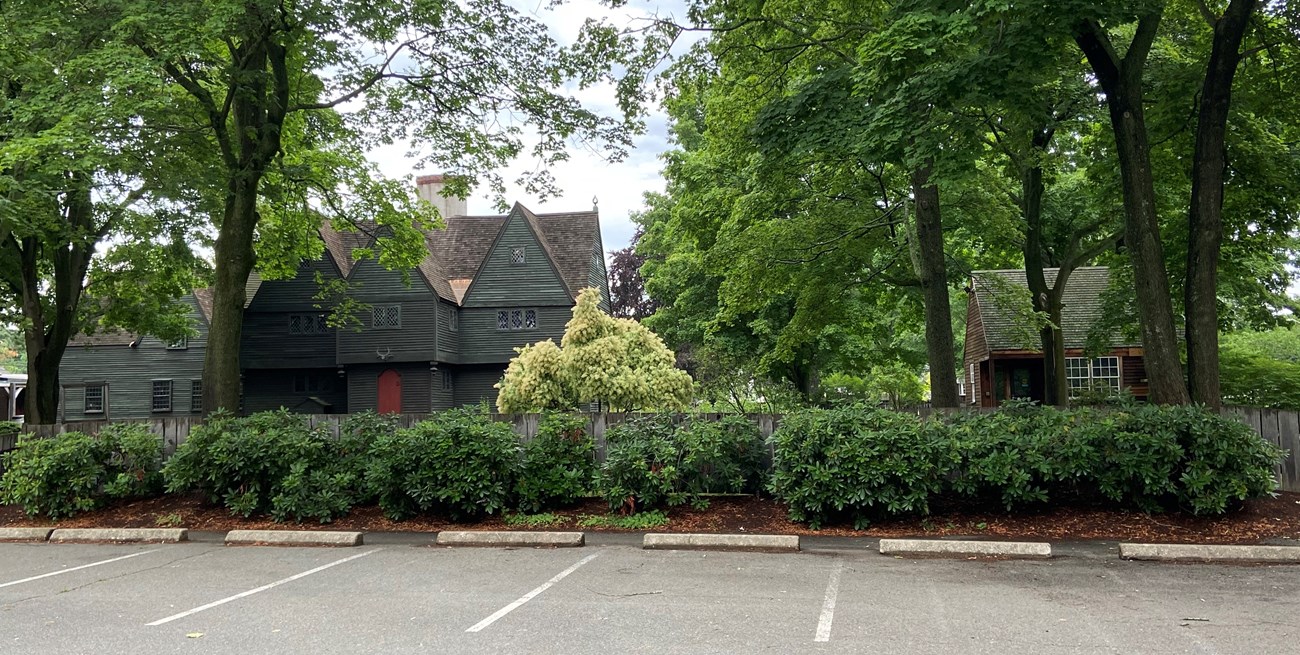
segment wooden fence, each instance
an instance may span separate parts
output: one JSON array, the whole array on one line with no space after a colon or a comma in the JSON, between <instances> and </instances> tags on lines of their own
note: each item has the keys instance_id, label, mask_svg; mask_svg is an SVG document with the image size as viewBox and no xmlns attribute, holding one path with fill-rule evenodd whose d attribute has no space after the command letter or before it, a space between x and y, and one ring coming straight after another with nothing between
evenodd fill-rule
<instances>
[{"instance_id":1,"label":"wooden fence","mask_svg":"<svg viewBox=\"0 0 1300 655\"><path fill-rule=\"evenodd\" d=\"M1282 490L1300 492L1300 414L1294 411L1229 406L1222 411L1249 426L1264 439L1288 452L1277 467L1276 472ZM152 432L162 440L166 454L170 455L188 436L192 428L202 422L197 418L159 418L139 421L148 424ZM595 439L599 456L603 458L605 447L604 431L633 415L618 413L587 413L588 429ZM102 421L81 421L43 426L24 426L24 430L41 438L73 430L92 434L96 433L108 422ZM492 419L511 423L515 432L526 442L537 434L539 414L494 414ZM323 428L336 436L346 415L305 415L311 426ZM749 414L749 418L756 423L763 437L769 437L780 423L780 414ZM428 414L404 414L399 416L399 426L407 427L428 418ZM0 437L0 454L15 447L17 437ZM705 419L717 419L722 414L701 414L693 416Z\"/></svg>"}]
</instances>

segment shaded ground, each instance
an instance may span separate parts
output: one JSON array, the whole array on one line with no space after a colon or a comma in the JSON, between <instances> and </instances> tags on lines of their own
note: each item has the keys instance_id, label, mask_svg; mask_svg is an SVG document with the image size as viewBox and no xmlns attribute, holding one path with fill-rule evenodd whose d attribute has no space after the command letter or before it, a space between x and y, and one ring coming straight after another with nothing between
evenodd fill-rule
<instances>
[{"instance_id":1,"label":"shaded ground","mask_svg":"<svg viewBox=\"0 0 1300 655\"><path fill-rule=\"evenodd\" d=\"M686 506L670 509L668 524L651 530L662 532L747 533L885 537L916 536L976 536L999 539L1083 540L1128 540L1174 543L1246 543L1279 538L1300 539L1300 493L1281 493L1278 497L1251 501L1240 511L1223 517L1204 518L1181 514L1146 514L1139 512L1081 508L1056 508L1037 513L945 512L926 517L875 523L866 530L855 530L848 526L829 526L817 531L789 520L785 506L773 500L746 496L714 498L707 509L699 510ZM430 532L453 529L497 530L530 528L508 526L500 516L470 524L456 523L436 517L418 517L399 522L386 519L376 506L360 507L332 524L279 524L269 520L232 517L224 508L206 505L199 496L166 496L114 506L57 522L27 518L17 506L0 506L0 526L115 527L182 527L203 531L286 528L388 532ZM559 519L555 524L531 529L579 529L578 522L584 516L607 514L604 502L593 499L573 509L555 512ZM605 527L581 527L589 531L624 531Z\"/></svg>"}]
</instances>

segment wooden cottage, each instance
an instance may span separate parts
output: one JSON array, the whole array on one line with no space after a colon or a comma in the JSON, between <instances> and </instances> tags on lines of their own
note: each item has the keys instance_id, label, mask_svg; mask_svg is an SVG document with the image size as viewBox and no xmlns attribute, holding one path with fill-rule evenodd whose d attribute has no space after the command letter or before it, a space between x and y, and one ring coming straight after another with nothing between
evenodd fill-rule
<instances>
[{"instance_id":1,"label":"wooden cottage","mask_svg":"<svg viewBox=\"0 0 1300 655\"><path fill-rule=\"evenodd\" d=\"M1025 272L1021 270L974 271L969 287L964 362L964 374L967 403L996 408L1004 400L1018 398L1040 401L1044 399L1044 362L1036 330L1028 321L1025 312L1031 303ZM1139 399L1145 399L1148 388L1140 340L1111 334L1108 352L1091 357L1084 355L1088 335L1102 312L1102 294L1110 283L1107 267L1083 267L1072 272L1063 295L1062 328L1066 359L1066 373L1071 395L1075 396L1089 389L1126 389ZM1054 285L1057 269L1045 269L1048 286Z\"/></svg>"}]
</instances>

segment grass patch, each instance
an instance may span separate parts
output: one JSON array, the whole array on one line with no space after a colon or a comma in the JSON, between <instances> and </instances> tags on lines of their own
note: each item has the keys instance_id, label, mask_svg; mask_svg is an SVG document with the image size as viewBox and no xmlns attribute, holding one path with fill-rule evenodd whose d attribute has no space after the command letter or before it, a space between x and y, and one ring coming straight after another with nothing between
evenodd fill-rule
<instances>
[{"instance_id":1,"label":"grass patch","mask_svg":"<svg viewBox=\"0 0 1300 655\"><path fill-rule=\"evenodd\" d=\"M617 515L584 515L579 519L578 526L586 528L608 528L632 530L643 530L662 526L668 523L667 513L656 510L623 516Z\"/></svg>"},{"instance_id":2,"label":"grass patch","mask_svg":"<svg viewBox=\"0 0 1300 655\"><path fill-rule=\"evenodd\" d=\"M552 513L527 514L517 513L506 514L503 518L505 524L514 527L526 527L530 528L551 527L562 525L568 522L569 518Z\"/></svg>"}]
</instances>

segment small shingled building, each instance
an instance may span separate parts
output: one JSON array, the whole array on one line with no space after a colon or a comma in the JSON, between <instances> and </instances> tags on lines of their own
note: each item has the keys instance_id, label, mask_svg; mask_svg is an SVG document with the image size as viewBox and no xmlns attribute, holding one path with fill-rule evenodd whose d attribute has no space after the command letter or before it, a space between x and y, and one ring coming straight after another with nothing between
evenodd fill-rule
<instances>
[{"instance_id":1,"label":"small shingled building","mask_svg":"<svg viewBox=\"0 0 1300 655\"><path fill-rule=\"evenodd\" d=\"M1025 270L973 271L969 287L963 374L968 403L994 408L1006 400L1016 398L1043 401L1045 382L1043 355L1038 345L1038 333L1023 312L1031 305ZM1092 357L1084 356L1089 333L1102 313L1102 294L1109 285L1109 270L1105 267L1079 267L1071 273L1062 300L1062 328L1066 359L1066 372L1071 395L1090 389L1126 389L1141 401L1147 397L1148 386L1141 342L1116 333L1111 335L1108 351ZM1051 268L1043 270L1049 286L1054 285L1058 269Z\"/></svg>"}]
</instances>

